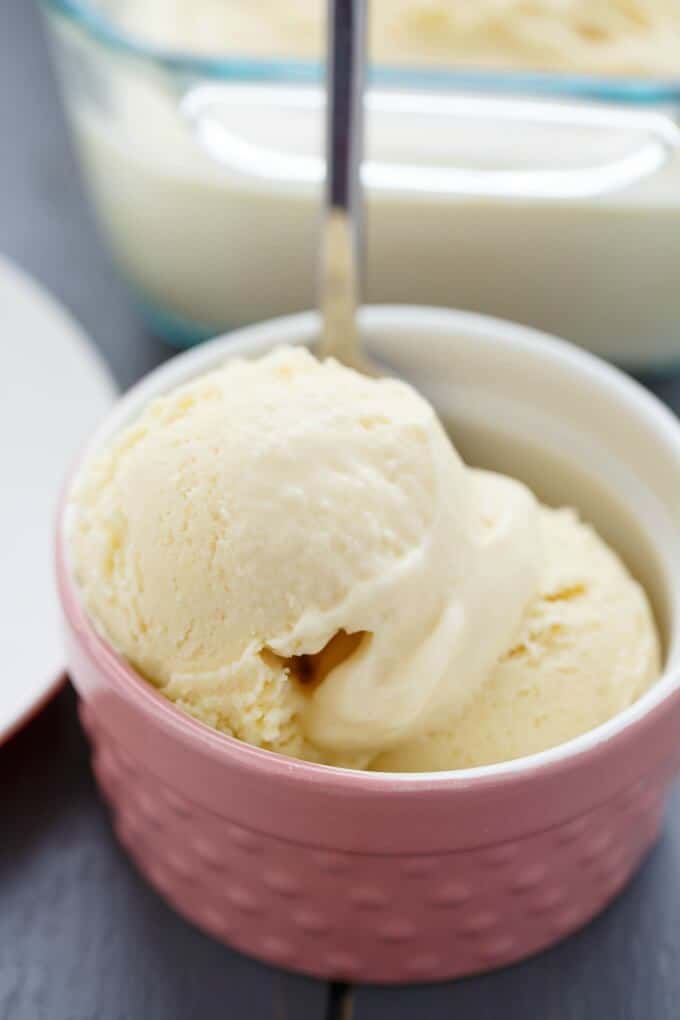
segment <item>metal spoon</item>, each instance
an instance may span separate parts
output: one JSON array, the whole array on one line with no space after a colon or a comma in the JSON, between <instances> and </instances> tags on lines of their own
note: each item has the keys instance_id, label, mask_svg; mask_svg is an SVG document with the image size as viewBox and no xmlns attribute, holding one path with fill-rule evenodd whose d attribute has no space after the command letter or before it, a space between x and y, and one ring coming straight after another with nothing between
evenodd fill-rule
<instances>
[{"instance_id":1,"label":"metal spoon","mask_svg":"<svg viewBox=\"0 0 680 1020\"><path fill-rule=\"evenodd\" d=\"M322 228L320 304L323 324L318 350L319 357L331 356L348 366L369 374L377 374L362 350L356 315L360 304L363 257L363 197L361 180L364 134L364 102L367 38L367 0L328 0L328 47L325 208Z\"/></svg>"}]
</instances>

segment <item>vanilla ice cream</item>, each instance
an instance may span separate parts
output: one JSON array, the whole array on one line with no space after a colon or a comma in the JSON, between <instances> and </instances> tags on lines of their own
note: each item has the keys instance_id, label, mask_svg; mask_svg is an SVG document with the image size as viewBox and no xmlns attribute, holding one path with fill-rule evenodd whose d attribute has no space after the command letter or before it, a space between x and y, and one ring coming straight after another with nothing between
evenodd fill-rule
<instances>
[{"instance_id":1,"label":"vanilla ice cream","mask_svg":"<svg viewBox=\"0 0 680 1020\"><path fill-rule=\"evenodd\" d=\"M366 300L463 308L527 324L570 340L631 367L667 367L678 360L677 328L680 306L675 267L680 260L680 146L671 108L637 104L628 121L620 104L614 122L591 123L579 86L562 83L574 106L564 121L561 104L552 121L505 115L511 79L498 82L505 101L487 93L481 113L464 114L455 82L435 92L417 89L412 76L395 74L392 88L373 89L367 114L367 223ZM94 204L119 264L156 328L183 342L314 306L324 124L321 87L294 84L282 60L322 53L324 0L122 0L103 9L126 30L173 53L226 56L222 72L172 72L149 57L131 59L56 15L49 19L70 118ZM384 65L545 67L616 75L675 76L680 65L680 4L659 0L381 0L371 4L374 57Z\"/></svg>"},{"instance_id":2,"label":"vanilla ice cream","mask_svg":"<svg viewBox=\"0 0 680 1020\"><path fill-rule=\"evenodd\" d=\"M513 643L505 650L479 694L456 719L374 760L372 768L389 771L423 771L466 768L516 758L558 745L610 719L637 699L659 674L659 652L657 634L646 595L613 552L573 511L542 508L540 522L544 560L539 592L526 613Z\"/></svg>"},{"instance_id":3,"label":"vanilla ice cream","mask_svg":"<svg viewBox=\"0 0 680 1020\"><path fill-rule=\"evenodd\" d=\"M73 491L69 519L72 562L86 608L101 631L135 668L175 703L207 724L258 746L329 764L402 770L446 768L511 757L560 742L607 719L639 695L658 673L658 640L645 596L612 552L570 512L544 510L519 481L465 467L426 401L404 382L368 379L331 361L319 363L304 349L282 348L255 362L235 360L153 402L136 422L87 462Z\"/></svg>"},{"instance_id":4,"label":"vanilla ice cream","mask_svg":"<svg viewBox=\"0 0 680 1020\"><path fill-rule=\"evenodd\" d=\"M680 60L680 6L673 0L453 0L374 0L369 4L371 50L375 59L383 63L553 68L599 73L668 75L678 73ZM114 16L126 30L155 44L177 50L213 55L233 53L286 57L316 57L324 53L326 0L249 0L240 3L229 0L123 0Z\"/></svg>"}]
</instances>

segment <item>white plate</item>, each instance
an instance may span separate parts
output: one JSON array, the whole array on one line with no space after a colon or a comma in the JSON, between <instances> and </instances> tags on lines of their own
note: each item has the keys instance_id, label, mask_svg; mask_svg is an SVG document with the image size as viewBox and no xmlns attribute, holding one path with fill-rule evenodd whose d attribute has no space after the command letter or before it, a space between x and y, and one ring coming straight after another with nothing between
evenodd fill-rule
<instances>
[{"instance_id":1,"label":"white plate","mask_svg":"<svg viewBox=\"0 0 680 1020\"><path fill-rule=\"evenodd\" d=\"M80 446L115 399L115 386L107 370L73 319L26 275L0 257L0 652L2 668L0 679L0 743L7 738L47 700L63 679L60 625L53 576L53 545L54 513L59 490Z\"/></svg>"}]
</instances>

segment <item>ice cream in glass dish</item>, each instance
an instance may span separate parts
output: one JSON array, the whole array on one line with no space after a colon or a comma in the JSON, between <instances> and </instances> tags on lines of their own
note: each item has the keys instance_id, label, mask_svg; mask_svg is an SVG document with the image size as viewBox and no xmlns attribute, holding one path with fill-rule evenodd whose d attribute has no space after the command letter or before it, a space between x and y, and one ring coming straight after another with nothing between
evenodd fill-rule
<instances>
[{"instance_id":1,"label":"ice cream in glass dish","mask_svg":"<svg viewBox=\"0 0 680 1020\"><path fill-rule=\"evenodd\" d=\"M230 737L294 758L356 769L409 772L457 769L506 761L551 748L603 723L635 701L660 674L659 638L647 596L619 558L574 509L543 506L518 480L465 465L429 403L406 382L366 377L331 360L319 362L306 349L283 347L255 360L235 359L153 400L139 417L87 461L70 496L67 533L74 573L86 610L98 630L144 678L186 713Z\"/></svg>"},{"instance_id":2,"label":"ice cream in glass dish","mask_svg":"<svg viewBox=\"0 0 680 1020\"><path fill-rule=\"evenodd\" d=\"M680 11L667 0L510 0L375 0L370 4L372 53L377 61L399 65L544 68L604 74L677 75L679 69ZM122 0L112 8L116 23L134 35L169 49L213 55L232 51L261 56L316 57L324 50L325 12L324 0L250 0L246 3L205 0Z\"/></svg>"}]
</instances>

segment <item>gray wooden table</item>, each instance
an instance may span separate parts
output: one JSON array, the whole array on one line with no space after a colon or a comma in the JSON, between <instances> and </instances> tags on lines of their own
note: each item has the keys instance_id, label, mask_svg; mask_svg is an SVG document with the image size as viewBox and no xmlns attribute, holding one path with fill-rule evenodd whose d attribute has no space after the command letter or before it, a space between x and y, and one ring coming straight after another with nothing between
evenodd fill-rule
<instances>
[{"instance_id":1,"label":"gray wooden table","mask_svg":"<svg viewBox=\"0 0 680 1020\"><path fill-rule=\"evenodd\" d=\"M36 720L0 750L0 1020L331 1020L402 1020L406 1018L473 1020L669 1020L680 1017L680 797L672 797L664 837L630 887L610 909L583 932L527 963L486 977L437 986L344 989L287 974L251 961L199 934L171 912L137 874L116 843L90 774L86 746L75 715L75 696L67 687ZM167 357L170 351L144 331L96 233L82 195L75 162L70 151L32 0L0 0L0 249L36 276L72 310L105 356L123 387ZM663 398L680 410L680 382L655 386Z\"/></svg>"}]
</instances>

